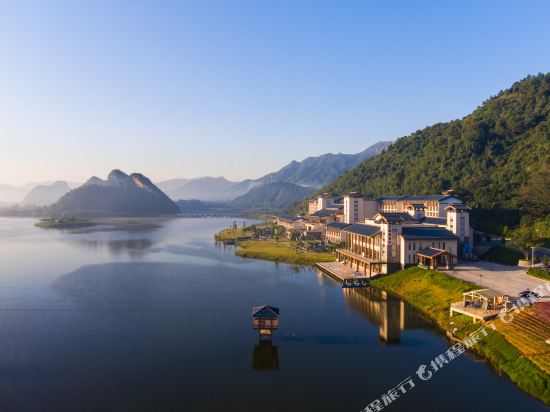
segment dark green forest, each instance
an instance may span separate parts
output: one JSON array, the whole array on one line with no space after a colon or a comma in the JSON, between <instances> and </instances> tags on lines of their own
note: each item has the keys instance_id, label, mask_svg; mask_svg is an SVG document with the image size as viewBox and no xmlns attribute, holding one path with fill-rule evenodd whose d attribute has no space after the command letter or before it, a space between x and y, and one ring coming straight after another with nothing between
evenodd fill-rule
<instances>
[{"instance_id":1,"label":"dark green forest","mask_svg":"<svg viewBox=\"0 0 550 412\"><path fill-rule=\"evenodd\" d=\"M528 77L486 101L472 113L459 120L436 124L399 139L381 154L365 161L340 177L320 191L339 193L354 190L370 196L393 195L436 194L448 189L453 189L473 207L472 224L476 227L494 232L501 232L504 226L515 227L523 216L543 217L548 211L535 210L521 193L531 184L533 176L550 156L550 73ZM549 191L550 187L533 187L531 191Z\"/></svg>"}]
</instances>

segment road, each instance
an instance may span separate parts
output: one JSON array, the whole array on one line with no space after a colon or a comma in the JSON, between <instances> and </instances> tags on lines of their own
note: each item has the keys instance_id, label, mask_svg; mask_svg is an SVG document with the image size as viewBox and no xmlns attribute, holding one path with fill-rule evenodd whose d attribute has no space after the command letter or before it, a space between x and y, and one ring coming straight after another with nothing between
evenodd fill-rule
<instances>
[{"instance_id":1,"label":"road","mask_svg":"<svg viewBox=\"0 0 550 412\"><path fill-rule=\"evenodd\" d=\"M481 285L481 286L496 290L511 296L517 296L518 293L527 289L532 290L538 286L545 283L544 281L533 277L526 274L526 269L521 267L507 266L485 261L480 261L476 262L461 262L454 270L444 272L454 277ZM550 298L550 292L546 292L545 296Z\"/></svg>"}]
</instances>

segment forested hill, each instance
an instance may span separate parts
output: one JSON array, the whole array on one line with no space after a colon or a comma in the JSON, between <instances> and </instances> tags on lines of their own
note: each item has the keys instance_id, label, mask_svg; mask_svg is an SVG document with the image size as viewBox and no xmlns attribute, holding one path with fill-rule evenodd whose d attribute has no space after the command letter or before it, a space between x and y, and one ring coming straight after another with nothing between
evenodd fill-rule
<instances>
[{"instance_id":1,"label":"forested hill","mask_svg":"<svg viewBox=\"0 0 550 412\"><path fill-rule=\"evenodd\" d=\"M399 195L439 193L452 187L474 207L479 209L473 218L484 216L483 209L501 209L491 212L500 214L502 224L516 224L520 208L529 213L519 196L520 189L528 183L532 174L539 169L550 152L550 74L530 76L486 101L472 113L459 120L434 125L397 140L383 153L366 161L344 174L322 190L340 193L352 190L371 195Z\"/></svg>"},{"instance_id":2,"label":"forested hill","mask_svg":"<svg viewBox=\"0 0 550 412\"><path fill-rule=\"evenodd\" d=\"M251 189L249 192L239 197L228 203L229 207L242 210L271 210L276 211L284 209L308 195L315 189L312 188L299 186L288 182L278 182L276 183L269 183L259 187Z\"/></svg>"}]
</instances>

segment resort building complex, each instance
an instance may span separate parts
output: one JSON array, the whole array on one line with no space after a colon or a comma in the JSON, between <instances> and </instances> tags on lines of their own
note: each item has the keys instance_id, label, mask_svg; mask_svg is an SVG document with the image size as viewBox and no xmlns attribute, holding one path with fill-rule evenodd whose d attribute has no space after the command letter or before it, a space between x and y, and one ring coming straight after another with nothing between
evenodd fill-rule
<instances>
[{"instance_id":1,"label":"resort building complex","mask_svg":"<svg viewBox=\"0 0 550 412\"><path fill-rule=\"evenodd\" d=\"M412 265L433 268L452 268L459 259L471 259L473 238L469 222L469 207L460 199L449 192L439 195L417 196L388 196L377 198L368 198L354 192L336 198L325 194L309 201L309 217L296 218L293 225L294 232L306 237L313 232L320 233L326 242L338 245L336 256L338 261L367 276L390 273ZM279 220L286 227L290 226L288 221Z\"/></svg>"}]
</instances>

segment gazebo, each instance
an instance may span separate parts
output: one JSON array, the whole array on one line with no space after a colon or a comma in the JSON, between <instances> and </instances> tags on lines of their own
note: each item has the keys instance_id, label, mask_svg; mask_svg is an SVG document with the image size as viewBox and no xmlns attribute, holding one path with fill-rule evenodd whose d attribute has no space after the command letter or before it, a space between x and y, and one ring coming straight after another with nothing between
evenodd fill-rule
<instances>
[{"instance_id":1,"label":"gazebo","mask_svg":"<svg viewBox=\"0 0 550 412\"><path fill-rule=\"evenodd\" d=\"M463 302L465 307L471 307L478 308L484 310L499 310L505 307L507 300L508 302L507 296L500 292L490 289L480 289L482 290L477 290L463 293L464 298Z\"/></svg>"},{"instance_id":2,"label":"gazebo","mask_svg":"<svg viewBox=\"0 0 550 412\"><path fill-rule=\"evenodd\" d=\"M253 308L252 312L253 322L253 329L259 331L260 339L265 338L270 339L272 335L272 331L278 329L279 321L279 308L274 307L266 305L262 305Z\"/></svg>"},{"instance_id":3,"label":"gazebo","mask_svg":"<svg viewBox=\"0 0 550 412\"><path fill-rule=\"evenodd\" d=\"M481 289L463 293L463 301L451 303L450 312L450 316L452 317L454 313L459 313L464 314L473 318L474 323L479 320L484 321L494 318L504 309L508 310L512 308L513 302L509 297L501 292L490 289Z\"/></svg>"},{"instance_id":4,"label":"gazebo","mask_svg":"<svg viewBox=\"0 0 550 412\"><path fill-rule=\"evenodd\" d=\"M451 269L454 267L456 256L446 250L430 247L416 253L419 258L419 266L424 268L435 269L439 267L444 267L447 269Z\"/></svg>"}]
</instances>

